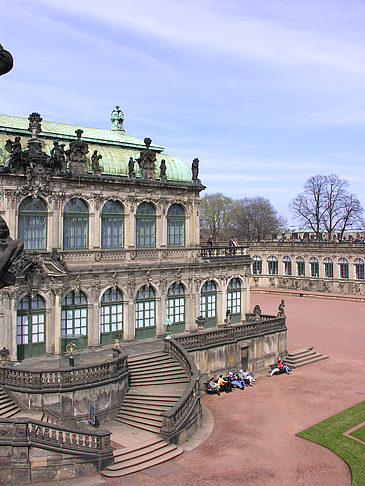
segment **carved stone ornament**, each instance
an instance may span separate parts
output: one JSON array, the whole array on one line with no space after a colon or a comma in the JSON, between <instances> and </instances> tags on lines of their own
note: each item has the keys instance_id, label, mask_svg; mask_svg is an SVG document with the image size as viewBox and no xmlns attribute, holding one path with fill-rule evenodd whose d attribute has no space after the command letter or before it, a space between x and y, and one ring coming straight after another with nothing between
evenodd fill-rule
<instances>
[{"instance_id":1,"label":"carved stone ornament","mask_svg":"<svg viewBox=\"0 0 365 486\"><path fill-rule=\"evenodd\" d=\"M140 152L140 156L137 160L141 171L141 179L147 179L151 180L156 178L155 169L156 157L156 153L149 149L152 142L151 138L144 138L144 142L146 146L146 149Z\"/></svg>"},{"instance_id":2,"label":"carved stone ornament","mask_svg":"<svg viewBox=\"0 0 365 486\"><path fill-rule=\"evenodd\" d=\"M163 181L167 181L166 168L166 163L164 159L161 160L160 169L160 180Z\"/></svg>"},{"instance_id":3,"label":"carved stone ornament","mask_svg":"<svg viewBox=\"0 0 365 486\"><path fill-rule=\"evenodd\" d=\"M7 224L4 219L0 215L0 288L10 285L14 285L16 278L17 274L9 271L10 268L19 257L24 247L23 243L19 240L14 240L10 237L10 233Z\"/></svg>"},{"instance_id":4,"label":"carved stone ornament","mask_svg":"<svg viewBox=\"0 0 365 486\"><path fill-rule=\"evenodd\" d=\"M66 152L67 157L69 162L69 170L71 174L77 175L86 174L87 172L87 155L89 151L88 148L88 144L81 139L81 136L84 130L78 129L75 131L77 139L73 141L69 144L69 148Z\"/></svg>"},{"instance_id":5,"label":"carved stone ornament","mask_svg":"<svg viewBox=\"0 0 365 486\"><path fill-rule=\"evenodd\" d=\"M202 316L198 316L195 322L196 322L197 326L199 330L199 331L203 331L206 325L207 321L207 319L206 318Z\"/></svg>"},{"instance_id":6,"label":"carved stone ornament","mask_svg":"<svg viewBox=\"0 0 365 486\"><path fill-rule=\"evenodd\" d=\"M48 166L52 173L57 174L65 174L66 170L65 144L60 144L57 140L53 142L53 147L50 153L50 158L48 162Z\"/></svg>"},{"instance_id":7,"label":"carved stone ornament","mask_svg":"<svg viewBox=\"0 0 365 486\"><path fill-rule=\"evenodd\" d=\"M13 265L11 269L17 273L18 278L20 278L22 283L26 286L28 294L32 295L36 294L42 285L47 275L43 266L42 258L40 255L30 254L27 252L23 252Z\"/></svg>"},{"instance_id":8,"label":"carved stone ornament","mask_svg":"<svg viewBox=\"0 0 365 486\"><path fill-rule=\"evenodd\" d=\"M134 157L130 157L129 159L128 166L128 174L129 178L134 178L136 177L135 168L135 162L133 158Z\"/></svg>"},{"instance_id":9,"label":"carved stone ornament","mask_svg":"<svg viewBox=\"0 0 365 486\"><path fill-rule=\"evenodd\" d=\"M253 308L253 312L254 316L253 316L255 321L259 321L261 318L261 309L259 305L255 305L254 310Z\"/></svg>"},{"instance_id":10,"label":"carved stone ornament","mask_svg":"<svg viewBox=\"0 0 365 486\"><path fill-rule=\"evenodd\" d=\"M285 311L285 303L284 299L282 299L280 304L278 308L277 318L278 317L284 317L286 316Z\"/></svg>"}]
</instances>

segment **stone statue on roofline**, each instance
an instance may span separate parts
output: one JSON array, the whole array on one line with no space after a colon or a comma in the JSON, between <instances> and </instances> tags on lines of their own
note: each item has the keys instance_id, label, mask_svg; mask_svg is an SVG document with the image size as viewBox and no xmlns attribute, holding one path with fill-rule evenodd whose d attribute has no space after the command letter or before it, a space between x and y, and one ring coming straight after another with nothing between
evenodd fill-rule
<instances>
[{"instance_id":1,"label":"stone statue on roofline","mask_svg":"<svg viewBox=\"0 0 365 486\"><path fill-rule=\"evenodd\" d=\"M101 168L99 162L99 161L102 157L102 155L98 155L98 151L96 150L95 149L91 158L92 162L92 169L95 175L100 176L101 176Z\"/></svg>"},{"instance_id":2,"label":"stone statue on roofline","mask_svg":"<svg viewBox=\"0 0 365 486\"><path fill-rule=\"evenodd\" d=\"M135 178L136 176L135 169L134 171L135 162L133 158L134 157L130 157L129 159L128 166L128 174L129 178Z\"/></svg>"},{"instance_id":3,"label":"stone statue on roofline","mask_svg":"<svg viewBox=\"0 0 365 486\"><path fill-rule=\"evenodd\" d=\"M116 131L120 131L124 133L125 133L123 126L124 119L124 115L122 111L118 105L117 105L115 109L112 111L111 116L111 121L112 123L111 130Z\"/></svg>"},{"instance_id":4,"label":"stone statue on roofline","mask_svg":"<svg viewBox=\"0 0 365 486\"><path fill-rule=\"evenodd\" d=\"M12 173L16 173L21 170L25 171L21 142L21 137L16 136L14 141L8 139L5 144L5 150L11 154L8 166L9 171Z\"/></svg>"},{"instance_id":5,"label":"stone statue on roofline","mask_svg":"<svg viewBox=\"0 0 365 486\"><path fill-rule=\"evenodd\" d=\"M152 141L150 138L145 138L144 141L146 148L140 152L140 156L137 160L141 171L141 178L144 179L150 179L148 180L156 179L155 168L156 158L156 154L150 148Z\"/></svg>"},{"instance_id":6,"label":"stone statue on roofline","mask_svg":"<svg viewBox=\"0 0 365 486\"><path fill-rule=\"evenodd\" d=\"M161 160L160 169L160 180L163 181L167 181L166 168L166 164L165 159L163 159Z\"/></svg>"},{"instance_id":7,"label":"stone statue on roofline","mask_svg":"<svg viewBox=\"0 0 365 486\"><path fill-rule=\"evenodd\" d=\"M66 169L66 165L65 152L64 150L65 144L59 144L59 141L54 141L53 143L54 147L51 150L50 154L50 158L48 162L48 166L51 171L55 173L63 173Z\"/></svg>"},{"instance_id":8,"label":"stone statue on roofline","mask_svg":"<svg viewBox=\"0 0 365 486\"><path fill-rule=\"evenodd\" d=\"M197 158L193 159L193 160L191 168L192 172L192 178L193 182L200 182L199 178L198 180L199 168L199 159Z\"/></svg>"},{"instance_id":9,"label":"stone statue on roofline","mask_svg":"<svg viewBox=\"0 0 365 486\"><path fill-rule=\"evenodd\" d=\"M0 76L7 73L12 69L13 65L13 58L10 52L4 49L0 43Z\"/></svg>"},{"instance_id":10,"label":"stone statue on roofline","mask_svg":"<svg viewBox=\"0 0 365 486\"><path fill-rule=\"evenodd\" d=\"M76 175L83 174L87 174L87 159L86 157L89 151L88 148L88 144L81 139L81 136L84 130L78 129L74 131L76 132L77 139L73 141L69 144L69 148L66 152L67 157L69 162L69 169L71 173Z\"/></svg>"},{"instance_id":11,"label":"stone statue on roofline","mask_svg":"<svg viewBox=\"0 0 365 486\"><path fill-rule=\"evenodd\" d=\"M10 236L10 232L7 224L4 219L0 215L0 288L11 285L15 285L16 275L8 271L12 264L18 257L23 250L24 244L19 240L13 240Z\"/></svg>"}]
</instances>

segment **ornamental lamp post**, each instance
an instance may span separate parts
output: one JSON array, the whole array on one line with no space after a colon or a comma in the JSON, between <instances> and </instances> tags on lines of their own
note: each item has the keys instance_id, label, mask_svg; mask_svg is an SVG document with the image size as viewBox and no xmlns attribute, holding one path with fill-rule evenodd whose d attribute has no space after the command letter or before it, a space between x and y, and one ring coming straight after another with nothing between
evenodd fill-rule
<instances>
[{"instance_id":1,"label":"ornamental lamp post","mask_svg":"<svg viewBox=\"0 0 365 486\"><path fill-rule=\"evenodd\" d=\"M171 324L172 324L169 318L167 317L164 323L164 325L166 328L166 335L165 339L171 339Z\"/></svg>"}]
</instances>

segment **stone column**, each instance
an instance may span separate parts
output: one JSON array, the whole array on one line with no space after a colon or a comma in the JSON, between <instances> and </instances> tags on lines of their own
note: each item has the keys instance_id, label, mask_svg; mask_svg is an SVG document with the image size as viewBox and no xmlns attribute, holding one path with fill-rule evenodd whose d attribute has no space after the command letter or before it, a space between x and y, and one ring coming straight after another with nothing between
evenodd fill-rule
<instances>
[{"instance_id":1,"label":"stone column","mask_svg":"<svg viewBox=\"0 0 365 486\"><path fill-rule=\"evenodd\" d=\"M222 325L220 326L226 325L224 321L226 317L227 307L227 287L223 279L222 279L220 283L221 290L220 301L220 305L221 311L218 315L218 318L217 325Z\"/></svg>"},{"instance_id":2,"label":"stone column","mask_svg":"<svg viewBox=\"0 0 365 486\"><path fill-rule=\"evenodd\" d=\"M88 347L95 347L100 345L100 307L99 303L96 298L92 303L88 304Z\"/></svg>"},{"instance_id":3,"label":"stone column","mask_svg":"<svg viewBox=\"0 0 365 486\"><path fill-rule=\"evenodd\" d=\"M165 206L161 215L157 215L156 220L156 247L159 248L166 248L167 246L167 212Z\"/></svg>"},{"instance_id":4,"label":"stone column","mask_svg":"<svg viewBox=\"0 0 365 486\"><path fill-rule=\"evenodd\" d=\"M156 337L161 337L165 336L166 330L165 331L165 326L162 324L165 322L166 316L166 301L160 297L157 297L155 301L156 307Z\"/></svg>"},{"instance_id":5,"label":"stone column","mask_svg":"<svg viewBox=\"0 0 365 486\"><path fill-rule=\"evenodd\" d=\"M53 332L54 340L54 354L59 355L61 351L60 347L61 331L61 309L63 289L62 287L57 287L52 289L54 294L54 299L53 320L53 324L54 334ZM47 325L51 326L51 322Z\"/></svg>"},{"instance_id":6,"label":"stone column","mask_svg":"<svg viewBox=\"0 0 365 486\"><path fill-rule=\"evenodd\" d=\"M135 285L129 287L128 295L128 299L123 306L124 310L123 334L123 341L131 341L135 339L135 304L134 306L135 298Z\"/></svg>"},{"instance_id":7,"label":"stone column","mask_svg":"<svg viewBox=\"0 0 365 486\"><path fill-rule=\"evenodd\" d=\"M224 322L224 318L221 316L223 315L222 312L224 305L222 301L224 295L226 295L224 291L220 290L217 290L216 294L217 296L217 300L216 319L216 326L222 325Z\"/></svg>"},{"instance_id":8,"label":"stone column","mask_svg":"<svg viewBox=\"0 0 365 486\"><path fill-rule=\"evenodd\" d=\"M8 331L8 338L9 360L12 361L17 361L17 309L16 311L17 304L18 290L19 290L18 286L14 286L8 293L9 299L9 312L8 316L9 322L7 323Z\"/></svg>"},{"instance_id":9,"label":"stone column","mask_svg":"<svg viewBox=\"0 0 365 486\"><path fill-rule=\"evenodd\" d=\"M245 319L245 314L250 312L250 279L249 275L245 276L241 279L243 279L243 287L241 291L241 296L243 305L242 306L242 311L243 315L242 318Z\"/></svg>"}]
</instances>

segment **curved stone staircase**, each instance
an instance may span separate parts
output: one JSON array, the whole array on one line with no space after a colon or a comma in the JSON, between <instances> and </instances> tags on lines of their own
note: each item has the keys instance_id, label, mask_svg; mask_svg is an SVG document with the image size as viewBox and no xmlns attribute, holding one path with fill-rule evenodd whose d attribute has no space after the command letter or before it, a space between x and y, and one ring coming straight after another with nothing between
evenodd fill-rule
<instances>
[{"instance_id":1,"label":"curved stone staircase","mask_svg":"<svg viewBox=\"0 0 365 486\"><path fill-rule=\"evenodd\" d=\"M167 442L158 436L162 425L161 413L173 407L180 398L189 382L186 372L175 359L165 353L154 353L149 355L135 356L128 359L128 363L130 371L130 388L115 419L117 422L155 434L150 439L135 445L114 451L114 464L100 473L105 477L112 478L120 477L155 466L180 455L183 449Z\"/></svg>"}]
</instances>

